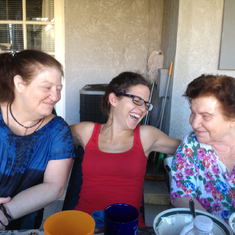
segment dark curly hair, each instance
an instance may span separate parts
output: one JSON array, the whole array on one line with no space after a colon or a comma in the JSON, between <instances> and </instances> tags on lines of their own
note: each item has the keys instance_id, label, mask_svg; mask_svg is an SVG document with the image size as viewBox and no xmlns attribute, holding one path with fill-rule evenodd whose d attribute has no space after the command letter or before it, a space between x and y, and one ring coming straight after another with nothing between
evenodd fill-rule
<instances>
[{"instance_id":1,"label":"dark curly hair","mask_svg":"<svg viewBox=\"0 0 235 235\"><path fill-rule=\"evenodd\" d=\"M235 78L229 76L221 75L204 75L204 74L199 77L195 79L190 83L189 83L185 93L184 96L188 98L190 103L191 103L192 99L199 97L212 96L213 96L220 102L222 110L223 115L229 119L235 117Z\"/></svg>"},{"instance_id":2,"label":"dark curly hair","mask_svg":"<svg viewBox=\"0 0 235 235\"><path fill-rule=\"evenodd\" d=\"M41 71L46 68L55 68L61 71L61 75L63 76L63 69L61 64L54 58L48 54L41 51L33 50L25 50L15 53L6 53L0 54L0 103L5 102L11 102L15 99L14 90L14 82L13 80L16 75L20 75L26 84L29 84L36 75Z\"/></svg>"},{"instance_id":3,"label":"dark curly hair","mask_svg":"<svg viewBox=\"0 0 235 235\"><path fill-rule=\"evenodd\" d=\"M141 75L137 73L131 72L123 72L116 77L112 79L110 83L105 87L105 93L103 96L103 101L102 106L105 111L109 114L110 110L109 95L111 93L127 93L130 87L132 87L136 85L144 85L148 87L149 88L150 87L150 83Z\"/></svg>"}]
</instances>

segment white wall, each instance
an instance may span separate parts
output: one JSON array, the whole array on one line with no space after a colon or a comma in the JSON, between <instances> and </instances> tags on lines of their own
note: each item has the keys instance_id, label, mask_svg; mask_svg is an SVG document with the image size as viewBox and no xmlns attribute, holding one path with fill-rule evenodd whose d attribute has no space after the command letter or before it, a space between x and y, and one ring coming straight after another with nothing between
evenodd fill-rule
<instances>
[{"instance_id":1,"label":"white wall","mask_svg":"<svg viewBox=\"0 0 235 235\"><path fill-rule=\"evenodd\" d=\"M197 77L204 73L223 74L235 77L235 71L223 70L218 70L222 24L223 12L223 0L179 0L179 13L176 52L175 55L174 75L173 90L171 115L170 136L180 138L182 138L191 128L188 122L189 116L190 114L189 105L186 99L182 96L186 90L187 84Z\"/></svg>"},{"instance_id":2,"label":"white wall","mask_svg":"<svg viewBox=\"0 0 235 235\"><path fill-rule=\"evenodd\" d=\"M80 103L79 91L84 85L92 83L107 83L121 72L129 70L130 71L139 72L145 75L147 67L147 60L152 51L161 49L162 16L163 8L163 0L88 0L65 0L65 53L66 105L66 114L65 118L69 125L79 121L79 101Z\"/></svg>"}]
</instances>

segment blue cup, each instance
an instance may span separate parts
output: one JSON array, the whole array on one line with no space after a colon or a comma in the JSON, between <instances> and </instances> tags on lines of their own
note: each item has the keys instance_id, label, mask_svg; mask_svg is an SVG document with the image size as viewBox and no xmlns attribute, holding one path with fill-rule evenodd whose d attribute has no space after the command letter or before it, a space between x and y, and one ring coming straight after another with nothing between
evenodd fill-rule
<instances>
[{"instance_id":1,"label":"blue cup","mask_svg":"<svg viewBox=\"0 0 235 235\"><path fill-rule=\"evenodd\" d=\"M104 211L104 235L137 235L138 233L138 226L139 212L136 208L132 206L127 204L117 203L118 204L113 204L107 207Z\"/></svg>"}]
</instances>

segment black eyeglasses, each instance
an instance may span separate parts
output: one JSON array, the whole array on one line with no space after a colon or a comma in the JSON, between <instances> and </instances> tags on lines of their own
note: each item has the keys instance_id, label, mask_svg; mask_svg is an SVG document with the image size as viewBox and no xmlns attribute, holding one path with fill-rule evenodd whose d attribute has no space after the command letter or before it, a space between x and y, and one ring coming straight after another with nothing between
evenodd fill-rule
<instances>
[{"instance_id":1,"label":"black eyeglasses","mask_svg":"<svg viewBox=\"0 0 235 235\"><path fill-rule=\"evenodd\" d=\"M145 104L145 107L147 111L151 111L153 109L153 105L147 101L146 101L143 99L141 97L129 94L119 93L114 93L119 96L123 96L127 97L132 98L132 102L137 105L139 106L143 106L141 105Z\"/></svg>"}]
</instances>

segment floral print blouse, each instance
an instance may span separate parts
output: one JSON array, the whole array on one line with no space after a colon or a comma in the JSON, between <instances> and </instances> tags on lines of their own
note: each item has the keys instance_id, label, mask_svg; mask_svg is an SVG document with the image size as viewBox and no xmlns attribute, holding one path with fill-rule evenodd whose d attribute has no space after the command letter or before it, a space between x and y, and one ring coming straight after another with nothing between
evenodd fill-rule
<instances>
[{"instance_id":1,"label":"floral print blouse","mask_svg":"<svg viewBox=\"0 0 235 235\"><path fill-rule=\"evenodd\" d=\"M227 221L232 213L235 212L235 166L232 173L228 173L225 166L209 145L198 143L195 132L191 132L185 136L178 148L173 158L171 170L172 177L170 198L185 197L195 197L208 212L226 221Z\"/></svg>"}]
</instances>

